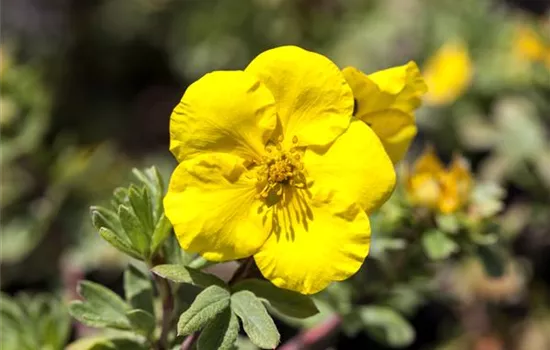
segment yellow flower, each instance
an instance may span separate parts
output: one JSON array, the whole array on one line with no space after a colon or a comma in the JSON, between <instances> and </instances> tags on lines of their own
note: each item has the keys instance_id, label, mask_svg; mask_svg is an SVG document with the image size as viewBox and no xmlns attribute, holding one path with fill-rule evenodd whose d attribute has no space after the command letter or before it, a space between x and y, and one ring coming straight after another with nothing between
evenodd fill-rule
<instances>
[{"instance_id":1,"label":"yellow flower","mask_svg":"<svg viewBox=\"0 0 550 350\"><path fill-rule=\"evenodd\" d=\"M367 75L352 67L348 67L343 70L344 75L353 92L356 104L354 115L369 125L381 140L392 161L396 163L402 159L417 132L415 122L414 111L421 105L421 98L427 88L416 64L412 61L405 65L384 70Z\"/></svg>"},{"instance_id":2,"label":"yellow flower","mask_svg":"<svg viewBox=\"0 0 550 350\"><path fill-rule=\"evenodd\" d=\"M346 279L357 271L368 253L370 242L370 226L367 214L379 207L392 193L395 183L395 170L375 133L365 124L352 118L354 104L352 92L340 70L327 57L292 46L286 46L266 51L254 59L244 71L218 71L206 75L190 86L171 116L170 133L171 140L170 149L179 162L171 178L168 192L164 200L165 213L173 225L180 244L186 250L199 253L208 260L225 261L253 256L262 274L277 286L307 294L318 292L331 282Z\"/></svg>"},{"instance_id":3,"label":"yellow flower","mask_svg":"<svg viewBox=\"0 0 550 350\"><path fill-rule=\"evenodd\" d=\"M463 157L455 156L450 166L446 169L435 153L433 147L428 147L415 163L411 172L407 177L406 189L410 202L419 206L425 207L445 213L452 213L462 208L468 200L471 190L473 182L468 163Z\"/></svg>"},{"instance_id":4,"label":"yellow flower","mask_svg":"<svg viewBox=\"0 0 550 350\"><path fill-rule=\"evenodd\" d=\"M521 25L516 30L516 34L513 43L514 52L517 58L524 61L537 62L542 62L550 69L550 44L546 44L538 34L530 27Z\"/></svg>"},{"instance_id":5,"label":"yellow flower","mask_svg":"<svg viewBox=\"0 0 550 350\"><path fill-rule=\"evenodd\" d=\"M465 44L459 41L454 41L446 44L437 51L434 56L428 59L423 70L423 74L428 87L428 92L425 97L426 104L434 105L444 105L452 103L464 93L470 85L473 74L473 64L469 56L468 50Z\"/></svg>"}]
</instances>

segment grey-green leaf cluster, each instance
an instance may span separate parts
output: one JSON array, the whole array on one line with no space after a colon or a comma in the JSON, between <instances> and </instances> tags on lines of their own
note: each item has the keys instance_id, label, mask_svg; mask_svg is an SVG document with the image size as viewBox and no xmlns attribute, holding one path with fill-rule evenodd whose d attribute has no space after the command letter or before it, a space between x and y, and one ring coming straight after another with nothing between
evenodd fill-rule
<instances>
[{"instance_id":1,"label":"grey-green leaf cluster","mask_svg":"<svg viewBox=\"0 0 550 350\"><path fill-rule=\"evenodd\" d=\"M153 302L153 289L151 281L147 274L131 264L124 273L125 300L112 291L101 285L90 281L80 281L77 291L83 300L72 301L69 305L69 311L72 316L85 325L97 328L108 328L124 330L130 330L150 340L156 326L156 321Z\"/></svg>"},{"instance_id":2,"label":"grey-green leaf cluster","mask_svg":"<svg viewBox=\"0 0 550 350\"><path fill-rule=\"evenodd\" d=\"M189 307L180 316L177 327L178 335L187 336L199 331L201 332L198 341L198 350L221 349L232 349L237 338L239 330L239 321L252 343L259 347L268 349L276 347L280 340L280 336L273 320L269 314L264 303L268 305L279 312L302 318L314 315L319 311L309 297L290 291L277 288L269 282L251 279L242 281L230 287L217 277L190 267L181 265L164 265L155 266L152 271L162 277L177 283L182 283L204 288L196 297Z\"/></svg>"},{"instance_id":3,"label":"grey-green leaf cluster","mask_svg":"<svg viewBox=\"0 0 550 350\"><path fill-rule=\"evenodd\" d=\"M115 190L110 208L99 206L92 206L91 211L92 221L102 238L119 250L136 259L148 261L160 248L171 232L171 224L163 213L162 200L165 190L163 181L155 166L141 171L134 168L133 173L140 182L140 186L132 185L127 188L120 187Z\"/></svg>"},{"instance_id":4,"label":"grey-green leaf cluster","mask_svg":"<svg viewBox=\"0 0 550 350\"><path fill-rule=\"evenodd\" d=\"M31 297L25 294L19 295L13 298L0 293L0 349L10 349L31 350L38 349L59 350L63 349L69 336L70 328L70 318L65 308L57 298L49 295L38 295Z\"/></svg>"}]
</instances>

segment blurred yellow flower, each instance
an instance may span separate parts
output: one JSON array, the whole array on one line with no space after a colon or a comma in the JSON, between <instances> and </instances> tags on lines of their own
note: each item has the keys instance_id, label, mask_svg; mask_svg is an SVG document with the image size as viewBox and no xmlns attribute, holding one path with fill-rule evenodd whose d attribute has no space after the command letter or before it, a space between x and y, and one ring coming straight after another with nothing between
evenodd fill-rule
<instances>
[{"instance_id":1,"label":"blurred yellow flower","mask_svg":"<svg viewBox=\"0 0 550 350\"><path fill-rule=\"evenodd\" d=\"M524 25L519 25L516 31L513 43L513 49L517 58L521 60L533 62L541 62L550 68L550 44L543 41L536 31L529 27Z\"/></svg>"},{"instance_id":2,"label":"blurred yellow flower","mask_svg":"<svg viewBox=\"0 0 550 350\"><path fill-rule=\"evenodd\" d=\"M355 116L365 122L371 127L381 140L392 161L396 163L403 158L410 144L417 132L415 122L414 111L420 106L422 95L426 92L427 88L425 83L416 64L411 61L405 65L380 71L367 75L353 67L348 67L343 70L344 75L353 92L355 100Z\"/></svg>"},{"instance_id":3,"label":"blurred yellow flower","mask_svg":"<svg viewBox=\"0 0 550 350\"><path fill-rule=\"evenodd\" d=\"M168 192L164 200L165 213L173 224L180 245L186 250L199 253L208 260L225 261L253 256L262 274L277 286L308 294L323 290L330 282L346 279L358 270L370 249L370 226L367 214L379 207L392 193L395 183L395 172L391 161L375 133L365 124L352 118L354 103L352 92L341 71L327 57L292 46L286 46L266 51L254 59L244 71L218 71L206 75L190 86L171 116L170 133L170 149L179 162L171 178Z\"/></svg>"},{"instance_id":4,"label":"blurred yellow flower","mask_svg":"<svg viewBox=\"0 0 550 350\"><path fill-rule=\"evenodd\" d=\"M406 185L406 189L409 200L413 205L425 207L445 213L452 213L462 208L468 200L472 187L473 181L468 162L462 157L456 155L447 170L435 153L434 149L430 145L424 152L415 162L411 171L407 174Z\"/></svg>"},{"instance_id":5,"label":"blurred yellow flower","mask_svg":"<svg viewBox=\"0 0 550 350\"><path fill-rule=\"evenodd\" d=\"M423 74L428 87L428 92L425 97L425 103L432 105L444 105L452 103L462 95L468 88L471 82L473 75L473 64L470 58L467 47L463 42L458 41L454 41L445 44L431 57L427 61L423 70Z\"/></svg>"}]
</instances>

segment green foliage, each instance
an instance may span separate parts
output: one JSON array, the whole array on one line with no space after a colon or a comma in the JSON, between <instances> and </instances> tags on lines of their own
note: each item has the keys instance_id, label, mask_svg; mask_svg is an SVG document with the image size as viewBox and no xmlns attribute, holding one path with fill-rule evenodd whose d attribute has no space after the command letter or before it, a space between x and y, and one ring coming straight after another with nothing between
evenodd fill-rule
<instances>
[{"instance_id":1,"label":"green foliage","mask_svg":"<svg viewBox=\"0 0 550 350\"><path fill-rule=\"evenodd\" d=\"M177 283L187 283L202 287L207 287L213 285L223 287L227 284L214 275L202 272L199 270L181 265L169 264L165 265L157 265L152 270L154 273L162 277Z\"/></svg>"},{"instance_id":2,"label":"green foliage","mask_svg":"<svg viewBox=\"0 0 550 350\"><path fill-rule=\"evenodd\" d=\"M79 339L79 340L70 344L67 348L67 350L151 350L148 346L144 345L140 340L134 337L128 336L114 335L116 336L99 336Z\"/></svg>"},{"instance_id":3,"label":"green foliage","mask_svg":"<svg viewBox=\"0 0 550 350\"><path fill-rule=\"evenodd\" d=\"M252 342L261 348L271 349L276 347L280 340L280 335L273 321L261 301L251 292L246 290L242 290L231 295L231 309L241 320L244 330Z\"/></svg>"},{"instance_id":4,"label":"green foliage","mask_svg":"<svg viewBox=\"0 0 550 350\"><path fill-rule=\"evenodd\" d=\"M155 328L155 324L156 322L154 316L150 313L146 311L138 309L130 311L126 313L126 316L135 330L147 337L151 335Z\"/></svg>"},{"instance_id":5,"label":"green foliage","mask_svg":"<svg viewBox=\"0 0 550 350\"><path fill-rule=\"evenodd\" d=\"M258 298L267 303L273 308L279 312L291 317L300 318L305 318L310 317L318 313L318 310L311 298L295 292L278 288L269 282L255 279L247 279L236 284L231 288L234 293L242 290L246 290L251 292Z\"/></svg>"},{"instance_id":6,"label":"green foliage","mask_svg":"<svg viewBox=\"0 0 550 350\"><path fill-rule=\"evenodd\" d=\"M78 288L79 295L83 297L84 301L72 301L69 306L69 311L73 317L84 324L92 327L103 328L130 329L131 325L126 315L131 309L129 305L115 293L99 284L88 281L80 281Z\"/></svg>"},{"instance_id":7,"label":"green foliage","mask_svg":"<svg viewBox=\"0 0 550 350\"><path fill-rule=\"evenodd\" d=\"M201 329L217 315L224 311L230 304L230 300L231 296L228 290L225 289L216 285L212 285L201 292L187 311L186 311L180 316L177 327L178 331L178 335L188 335Z\"/></svg>"},{"instance_id":8,"label":"green foliage","mask_svg":"<svg viewBox=\"0 0 550 350\"><path fill-rule=\"evenodd\" d=\"M155 166L141 171L134 168L133 173L141 183L139 187L133 184L127 188L117 188L114 192L112 203L114 210L98 206L91 207L92 222L102 238L119 250L136 259L148 261L157 253L164 242L169 236L171 231L171 225L164 215L162 205L162 200L164 193L164 185L161 177Z\"/></svg>"},{"instance_id":9,"label":"green foliage","mask_svg":"<svg viewBox=\"0 0 550 350\"><path fill-rule=\"evenodd\" d=\"M392 347L405 347L411 344L414 340L415 336L415 332L413 328L407 320L393 309L386 307L373 305L363 307L359 310L359 314L362 321L367 332L382 343L390 345Z\"/></svg>"},{"instance_id":10,"label":"green foliage","mask_svg":"<svg viewBox=\"0 0 550 350\"><path fill-rule=\"evenodd\" d=\"M214 319L208 323L202 331L198 341L198 350L228 350L233 348L239 332L239 324L236 314L229 308L227 308Z\"/></svg>"},{"instance_id":11,"label":"green foliage","mask_svg":"<svg viewBox=\"0 0 550 350\"><path fill-rule=\"evenodd\" d=\"M448 258L452 254L458 251L459 247L455 241L445 233L436 229L425 232L422 236L422 246L426 254L430 259L435 260L440 260Z\"/></svg>"},{"instance_id":12,"label":"green foliage","mask_svg":"<svg viewBox=\"0 0 550 350\"><path fill-rule=\"evenodd\" d=\"M154 315L153 302L153 290L150 278L136 267L130 264L124 273L124 282L125 298L128 303L134 308L140 309Z\"/></svg>"},{"instance_id":13,"label":"green foliage","mask_svg":"<svg viewBox=\"0 0 550 350\"><path fill-rule=\"evenodd\" d=\"M0 348L8 350L11 349L32 350L37 349L59 350L64 349L70 330L70 318L65 308L59 300L53 296L45 295L30 296L28 295L19 295L14 298L1 294L0 297L0 332L2 335L0 338Z\"/></svg>"}]
</instances>

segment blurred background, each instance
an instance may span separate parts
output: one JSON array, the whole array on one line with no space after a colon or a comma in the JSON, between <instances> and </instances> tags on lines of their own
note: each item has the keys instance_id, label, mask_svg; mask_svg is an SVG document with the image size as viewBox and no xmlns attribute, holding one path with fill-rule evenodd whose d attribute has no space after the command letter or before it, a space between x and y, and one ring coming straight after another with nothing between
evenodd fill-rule
<instances>
[{"instance_id":1,"label":"blurred background","mask_svg":"<svg viewBox=\"0 0 550 350\"><path fill-rule=\"evenodd\" d=\"M444 163L458 152L469 160L477 180L496 183L503 189L500 239L510 261L521 267L497 279L487 277L476 263L449 264L453 299L424 298L407 317L417 335L405 349L465 349L488 350L511 349L550 350L550 1L544 0L160 0L2 0L1 17L0 75L1 79L1 291L10 298L40 298L59 322L69 322L57 300L44 295L55 295L64 300L73 299L76 280L86 277L120 292L126 259L98 237L89 220L89 206L107 202L114 188L128 183L130 168L157 165L167 181L175 163L167 148L169 115L188 85L211 70L241 69L260 52L276 46L292 44L325 54L342 68L352 64L367 73L416 60L431 89L416 116L420 132L409 153L409 162L415 159L427 143L433 145ZM336 349L391 348L365 332L338 334L331 344ZM56 330L58 349L75 336L73 328ZM284 340L298 332L293 325L280 325Z\"/></svg>"}]
</instances>

